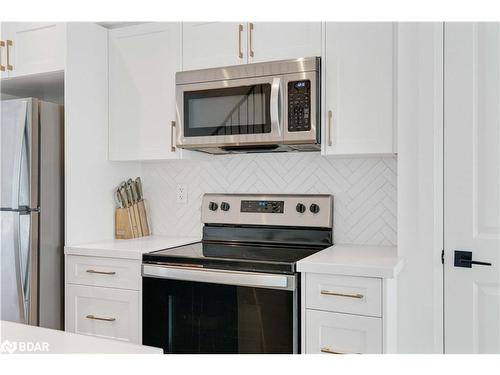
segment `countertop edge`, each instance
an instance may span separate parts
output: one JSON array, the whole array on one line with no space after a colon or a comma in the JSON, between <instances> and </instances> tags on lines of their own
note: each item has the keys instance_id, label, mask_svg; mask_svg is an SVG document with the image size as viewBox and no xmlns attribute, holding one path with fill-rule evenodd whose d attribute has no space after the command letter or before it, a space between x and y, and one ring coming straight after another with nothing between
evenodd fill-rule
<instances>
[{"instance_id":1,"label":"countertop edge","mask_svg":"<svg viewBox=\"0 0 500 375\"><path fill-rule=\"evenodd\" d=\"M397 256L397 248L393 246L375 246L344 244L339 244L330 247L301 260L297 264L297 271L304 273L314 273L338 275L365 277L370 277L386 279L395 279L404 267L404 259ZM361 250L365 251L369 248L373 248L373 251L382 250L387 251L392 249L394 255L391 260L384 259L384 264L378 265L363 263L363 257L367 254L359 254L359 264L347 263L343 261L336 262L337 260L333 258L333 252L335 247L342 248L344 252L347 246L356 258L355 252ZM331 252L332 254L332 259L330 262L325 260ZM318 256L322 257L322 261L316 260ZM380 256L387 258L386 254ZM391 262L392 259L392 264L386 264Z\"/></svg>"},{"instance_id":2,"label":"countertop edge","mask_svg":"<svg viewBox=\"0 0 500 375\"><path fill-rule=\"evenodd\" d=\"M106 240L89 243L64 246L64 255L90 256L94 257L113 258L137 260L141 260L143 254L155 251L181 246L200 241L200 237L193 237L189 236L183 237L178 236L174 237L164 236L152 236L150 237L137 238L128 240Z\"/></svg>"}]
</instances>

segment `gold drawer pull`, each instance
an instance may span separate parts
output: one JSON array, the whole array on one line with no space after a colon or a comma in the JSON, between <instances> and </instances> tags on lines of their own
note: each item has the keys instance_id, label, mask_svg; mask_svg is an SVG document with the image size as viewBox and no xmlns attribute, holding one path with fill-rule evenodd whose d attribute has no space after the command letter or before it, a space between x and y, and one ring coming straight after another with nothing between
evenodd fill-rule
<instances>
[{"instance_id":1,"label":"gold drawer pull","mask_svg":"<svg viewBox=\"0 0 500 375\"><path fill-rule=\"evenodd\" d=\"M99 317L92 315L87 315L86 318L94 320L106 321L111 322L116 321L116 318L105 318Z\"/></svg>"},{"instance_id":2,"label":"gold drawer pull","mask_svg":"<svg viewBox=\"0 0 500 375\"><path fill-rule=\"evenodd\" d=\"M324 295L328 295L344 297L361 299L364 298L364 295L360 294L348 294L332 292L327 290L321 290L321 292L320 293Z\"/></svg>"},{"instance_id":3,"label":"gold drawer pull","mask_svg":"<svg viewBox=\"0 0 500 375\"><path fill-rule=\"evenodd\" d=\"M85 271L88 273L99 274L110 275L114 275L117 273L113 271L106 272L108 271L98 271L90 269Z\"/></svg>"},{"instance_id":4,"label":"gold drawer pull","mask_svg":"<svg viewBox=\"0 0 500 375\"><path fill-rule=\"evenodd\" d=\"M346 353L337 352L329 349L329 348L324 347L319 350L323 353L332 354L344 354Z\"/></svg>"},{"instance_id":5,"label":"gold drawer pull","mask_svg":"<svg viewBox=\"0 0 500 375\"><path fill-rule=\"evenodd\" d=\"M332 350L326 347L324 347L319 350L323 353L331 354L335 354L340 355L347 354L349 353L337 352ZM351 353L354 354L362 354L360 353Z\"/></svg>"}]
</instances>

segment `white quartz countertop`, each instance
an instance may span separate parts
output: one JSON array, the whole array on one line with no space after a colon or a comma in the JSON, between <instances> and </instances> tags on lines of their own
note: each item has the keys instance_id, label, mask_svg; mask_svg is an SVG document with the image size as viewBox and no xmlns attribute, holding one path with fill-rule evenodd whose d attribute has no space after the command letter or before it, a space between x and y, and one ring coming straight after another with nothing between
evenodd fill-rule
<instances>
[{"instance_id":1,"label":"white quartz countertop","mask_svg":"<svg viewBox=\"0 0 500 375\"><path fill-rule=\"evenodd\" d=\"M0 321L0 337L1 351L7 353L25 353L29 354L42 353L60 354L61 353L82 353L117 354L163 354L163 349L102 338L95 337L77 334L56 330L10 322L4 321Z\"/></svg>"},{"instance_id":2,"label":"white quartz countertop","mask_svg":"<svg viewBox=\"0 0 500 375\"><path fill-rule=\"evenodd\" d=\"M157 236L153 235L151 236L125 240L120 240L114 239L84 244L73 245L65 246L65 255L78 255L104 257L132 259L142 259L142 254L150 252L184 245L195 242L200 241L200 237L185 237L163 236Z\"/></svg>"},{"instance_id":3,"label":"white quartz countertop","mask_svg":"<svg viewBox=\"0 0 500 375\"><path fill-rule=\"evenodd\" d=\"M348 245L336 244L330 247L301 260L297 264L298 271L306 272L356 276L386 278L394 278L402 268L404 263L402 258L398 257L396 247L357 245Z\"/></svg>"}]
</instances>

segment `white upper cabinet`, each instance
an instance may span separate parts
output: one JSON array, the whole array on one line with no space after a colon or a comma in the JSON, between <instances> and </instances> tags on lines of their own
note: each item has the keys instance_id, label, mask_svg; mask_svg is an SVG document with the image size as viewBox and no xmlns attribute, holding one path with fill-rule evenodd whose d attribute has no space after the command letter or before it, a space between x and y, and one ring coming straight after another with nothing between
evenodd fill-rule
<instances>
[{"instance_id":1,"label":"white upper cabinet","mask_svg":"<svg viewBox=\"0 0 500 375\"><path fill-rule=\"evenodd\" d=\"M191 70L233 65L247 63L247 24L234 22L203 22L189 23L187 22L182 24L183 66L183 70Z\"/></svg>"},{"instance_id":2,"label":"white upper cabinet","mask_svg":"<svg viewBox=\"0 0 500 375\"><path fill-rule=\"evenodd\" d=\"M180 23L149 23L109 30L109 160L148 160L178 158L179 153L175 148L174 130L170 122L175 121L175 73L181 69L181 46Z\"/></svg>"},{"instance_id":3,"label":"white upper cabinet","mask_svg":"<svg viewBox=\"0 0 500 375\"><path fill-rule=\"evenodd\" d=\"M6 66L7 64L6 60L6 56L7 50L6 51L5 30L5 22L1 23L0 24L0 78L3 78L8 77L8 71Z\"/></svg>"},{"instance_id":4,"label":"white upper cabinet","mask_svg":"<svg viewBox=\"0 0 500 375\"><path fill-rule=\"evenodd\" d=\"M326 23L325 53L323 64L325 74L324 87L324 110L322 143L324 144L324 153L328 155L373 154L389 154L396 151L393 139L395 135L393 114L395 99L394 89L396 68L393 64L395 51L394 46L396 28L394 24L387 22L385 23Z\"/></svg>"},{"instance_id":5,"label":"white upper cabinet","mask_svg":"<svg viewBox=\"0 0 500 375\"><path fill-rule=\"evenodd\" d=\"M321 56L322 38L322 33L321 22L257 22L253 23L248 23L248 63L298 58L302 57Z\"/></svg>"},{"instance_id":6,"label":"white upper cabinet","mask_svg":"<svg viewBox=\"0 0 500 375\"><path fill-rule=\"evenodd\" d=\"M316 56L321 56L322 38L321 22L243 22L239 23L211 22L183 23L183 70L201 69L258 62Z\"/></svg>"},{"instance_id":7,"label":"white upper cabinet","mask_svg":"<svg viewBox=\"0 0 500 375\"><path fill-rule=\"evenodd\" d=\"M11 78L21 76L64 70L65 66L65 46L66 40L64 23L41 23L19 22L4 22L2 25L2 47L0 47L1 57L1 64L6 68L2 73L3 78L7 77Z\"/></svg>"}]
</instances>

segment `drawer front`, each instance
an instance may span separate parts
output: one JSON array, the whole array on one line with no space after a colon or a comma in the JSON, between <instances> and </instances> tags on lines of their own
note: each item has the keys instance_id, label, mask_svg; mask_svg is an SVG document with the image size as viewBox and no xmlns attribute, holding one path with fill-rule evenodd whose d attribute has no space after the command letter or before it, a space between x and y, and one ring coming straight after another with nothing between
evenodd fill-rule
<instances>
[{"instance_id":1,"label":"drawer front","mask_svg":"<svg viewBox=\"0 0 500 375\"><path fill-rule=\"evenodd\" d=\"M308 273L306 276L306 308L310 308L327 311L348 313L378 317L382 317L382 284L381 279L373 278L342 276L319 274L312 274Z\"/></svg>"},{"instance_id":2,"label":"drawer front","mask_svg":"<svg viewBox=\"0 0 500 375\"><path fill-rule=\"evenodd\" d=\"M68 283L126 289L140 290L141 278L140 261L136 260L79 256L68 255L66 264L67 270L66 276Z\"/></svg>"},{"instance_id":3,"label":"drawer front","mask_svg":"<svg viewBox=\"0 0 500 375\"><path fill-rule=\"evenodd\" d=\"M383 346L382 337L382 319L378 318L312 310L306 310L306 353L339 354L381 354Z\"/></svg>"},{"instance_id":4,"label":"drawer front","mask_svg":"<svg viewBox=\"0 0 500 375\"><path fill-rule=\"evenodd\" d=\"M125 290L75 285L66 285L66 330L70 332L118 340L140 344L140 315L139 311L140 307L140 296L138 291Z\"/></svg>"}]
</instances>

